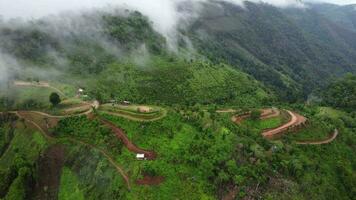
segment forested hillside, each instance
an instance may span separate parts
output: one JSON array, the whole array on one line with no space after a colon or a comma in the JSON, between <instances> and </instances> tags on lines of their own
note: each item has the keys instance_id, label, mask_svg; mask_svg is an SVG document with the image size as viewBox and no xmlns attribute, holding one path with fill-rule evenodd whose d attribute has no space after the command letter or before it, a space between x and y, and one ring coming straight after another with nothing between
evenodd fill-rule
<instances>
[{"instance_id":1,"label":"forested hillside","mask_svg":"<svg viewBox=\"0 0 356 200\"><path fill-rule=\"evenodd\" d=\"M349 72L355 72L356 44L356 32L348 29L341 24L337 24L312 9L279 9L267 4L260 4L246 3L246 9L223 2L219 5L207 3L201 17L191 26L189 34L195 44L202 54L206 55L216 62L226 62L252 75L259 80L279 91L280 96L288 100L294 100L306 94L315 88L326 83L328 79Z\"/></svg>"},{"instance_id":2,"label":"forested hillside","mask_svg":"<svg viewBox=\"0 0 356 200\"><path fill-rule=\"evenodd\" d=\"M92 10L24 21L17 19L0 21L0 200L54 199L63 200L114 200L129 199L168 200L173 199L202 200L266 199L270 200L311 199L315 200L336 199L354 200L356 195L356 77L356 30L354 14L349 6L311 4L307 7L278 7L263 3L246 2L243 6L226 1L178 1L174 19L163 19L169 10L154 10L163 15L161 20L177 20L173 30L161 30L153 19L131 8L116 8Z\"/></svg>"}]
</instances>

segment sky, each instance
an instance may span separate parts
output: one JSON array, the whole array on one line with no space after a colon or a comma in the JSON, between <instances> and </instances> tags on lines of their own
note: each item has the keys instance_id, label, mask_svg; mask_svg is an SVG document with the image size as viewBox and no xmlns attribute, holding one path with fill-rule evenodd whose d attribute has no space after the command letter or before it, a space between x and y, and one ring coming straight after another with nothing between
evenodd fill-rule
<instances>
[{"instance_id":1,"label":"sky","mask_svg":"<svg viewBox=\"0 0 356 200\"><path fill-rule=\"evenodd\" d=\"M343 5L352 4L356 4L356 0L313 0L315 1L319 1L331 3Z\"/></svg>"},{"instance_id":2,"label":"sky","mask_svg":"<svg viewBox=\"0 0 356 200\"><path fill-rule=\"evenodd\" d=\"M167 11L162 8L167 8L171 9L174 2L178 2L183 0L0 0L0 15L6 18L15 18L20 17L29 19L30 18L37 18L46 16L52 14L57 14L64 11L70 10L74 10L87 9L108 7L110 5L121 5L126 4L133 7L137 7L140 9L149 9L159 11L164 17ZM296 0L250 0L253 1L262 1L270 3L279 6L284 6L294 4ZM348 4L355 3L356 5L356 0L320 0L333 3L342 4ZM227 1L235 2L240 4L242 0L224 0ZM206 1L204 0L190 0L193 1ZM319 0L308 0L311 1L321 1Z\"/></svg>"}]
</instances>

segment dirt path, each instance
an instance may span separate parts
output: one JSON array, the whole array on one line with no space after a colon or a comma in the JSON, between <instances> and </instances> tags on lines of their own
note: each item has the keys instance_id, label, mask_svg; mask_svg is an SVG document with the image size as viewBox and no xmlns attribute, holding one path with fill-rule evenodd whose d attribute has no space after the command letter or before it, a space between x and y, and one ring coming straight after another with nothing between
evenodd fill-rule
<instances>
[{"instance_id":1,"label":"dirt path","mask_svg":"<svg viewBox=\"0 0 356 200\"><path fill-rule=\"evenodd\" d=\"M148 160L152 160L156 159L157 156L155 152L151 151L144 150L138 147L129 140L125 133L122 129L117 127L116 125L109 121L105 119L100 118L100 121L111 129L121 141L122 141L129 151L130 151L137 154L144 154L145 156Z\"/></svg>"},{"instance_id":2,"label":"dirt path","mask_svg":"<svg viewBox=\"0 0 356 200\"><path fill-rule=\"evenodd\" d=\"M46 150L37 163L38 168L37 170L38 176L35 187L33 192L33 199L43 200L48 199L57 199L60 183L61 172L64 165L65 159L65 150L64 146L60 145L53 145Z\"/></svg>"},{"instance_id":3,"label":"dirt path","mask_svg":"<svg viewBox=\"0 0 356 200\"><path fill-rule=\"evenodd\" d=\"M267 119L275 117L278 117L280 115L280 111L278 109L272 108L267 108L269 109L264 109L260 110L261 112L260 120L261 119ZM241 115L237 115L232 117L231 120L235 123L239 124L240 123L244 120L250 117L251 113L252 112L248 112Z\"/></svg>"},{"instance_id":4,"label":"dirt path","mask_svg":"<svg viewBox=\"0 0 356 200\"><path fill-rule=\"evenodd\" d=\"M85 112L77 114L61 115L53 115L39 111L18 111L21 112L26 112L38 114L48 118L56 118L61 119L69 117L80 116L87 115L93 112L93 108L95 108L95 109L99 107L99 103L96 101L92 102L94 103L89 103L85 102L86 106L90 106L89 110ZM80 106L82 107L78 107L70 108L71 109L79 109L85 106Z\"/></svg>"},{"instance_id":5,"label":"dirt path","mask_svg":"<svg viewBox=\"0 0 356 200\"><path fill-rule=\"evenodd\" d=\"M234 113L238 111L239 110L231 109L224 109L222 110L216 110L216 113Z\"/></svg>"},{"instance_id":6,"label":"dirt path","mask_svg":"<svg viewBox=\"0 0 356 200\"><path fill-rule=\"evenodd\" d=\"M124 114L117 113L108 111L100 110L101 114L102 113L111 115L125 118L133 121L146 122L151 122L159 120L163 118L167 115L167 111L164 110L161 116L155 118L149 119L145 119L137 117L135 117Z\"/></svg>"},{"instance_id":7,"label":"dirt path","mask_svg":"<svg viewBox=\"0 0 356 200\"><path fill-rule=\"evenodd\" d=\"M64 97L67 97L62 91L57 88L52 86L47 82L32 82L18 81L14 81L14 85L16 86L27 87L35 87L50 88L54 90Z\"/></svg>"},{"instance_id":8,"label":"dirt path","mask_svg":"<svg viewBox=\"0 0 356 200\"><path fill-rule=\"evenodd\" d=\"M265 137L270 138L274 136L282 133L290 129L298 126L306 122L306 118L296 113L292 112L288 110L287 109L287 113L291 116L291 118L289 122L278 127L274 129L265 131L261 134Z\"/></svg>"},{"instance_id":9,"label":"dirt path","mask_svg":"<svg viewBox=\"0 0 356 200\"><path fill-rule=\"evenodd\" d=\"M165 178L161 176L152 177L147 175L145 175L142 179L136 180L136 184L139 185L157 185L161 184L164 180Z\"/></svg>"},{"instance_id":10,"label":"dirt path","mask_svg":"<svg viewBox=\"0 0 356 200\"><path fill-rule=\"evenodd\" d=\"M296 142L297 144L304 145L317 145L328 144L335 140L339 133L340 132L336 129L335 129L332 135L327 138L327 139L319 141L310 141Z\"/></svg>"},{"instance_id":11,"label":"dirt path","mask_svg":"<svg viewBox=\"0 0 356 200\"><path fill-rule=\"evenodd\" d=\"M264 109L264 112L262 112L260 119L267 119L280 116L281 113L279 109Z\"/></svg>"},{"instance_id":12,"label":"dirt path","mask_svg":"<svg viewBox=\"0 0 356 200\"><path fill-rule=\"evenodd\" d=\"M85 146L87 146L98 151L105 157L106 157L109 162L121 175L124 179L126 183L129 190L131 190L131 187L129 177L120 166L116 164L116 163L110 156L107 152L94 146L94 145L87 143L83 141L71 138L66 138L69 140L75 143L79 143Z\"/></svg>"},{"instance_id":13,"label":"dirt path","mask_svg":"<svg viewBox=\"0 0 356 200\"><path fill-rule=\"evenodd\" d=\"M93 145L80 140L75 139L71 138L65 138L73 142L83 144L81 145L87 146L100 152L121 175L124 179L126 183L129 190L131 189L129 178L128 176L120 166L116 164L116 162L110 157L108 153L103 150L98 148ZM30 119L29 119L25 116L20 113L22 112L15 112L15 113L19 118L23 119L36 127L42 134L45 137L49 140L52 141L56 139L50 135L39 125Z\"/></svg>"}]
</instances>

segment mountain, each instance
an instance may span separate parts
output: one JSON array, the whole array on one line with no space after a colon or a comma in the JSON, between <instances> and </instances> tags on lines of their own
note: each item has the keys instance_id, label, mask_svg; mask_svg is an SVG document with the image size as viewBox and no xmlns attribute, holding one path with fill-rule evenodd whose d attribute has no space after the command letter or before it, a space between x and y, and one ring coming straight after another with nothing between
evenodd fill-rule
<instances>
[{"instance_id":1,"label":"mountain","mask_svg":"<svg viewBox=\"0 0 356 200\"><path fill-rule=\"evenodd\" d=\"M350 6L340 6L325 4L309 4L306 8L277 7L264 3L247 2L242 6L218 0L178 1L178 7L171 19L165 10L153 10L162 18L154 20L133 9L115 8L77 12L27 21L16 20L0 21L0 200L54 199L151 200L186 199L190 200L275 199L287 200L292 199L356 199L356 136L356 50L356 32L353 25L353 13ZM158 22L175 26L163 30Z\"/></svg>"},{"instance_id":2,"label":"mountain","mask_svg":"<svg viewBox=\"0 0 356 200\"><path fill-rule=\"evenodd\" d=\"M256 4L247 2L244 9L229 3L220 3L216 4L210 3L205 4L203 14L191 25L187 34L202 54L217 62L226 62L248 73L278 91L282 98L291 100L301 96L305 96L314 88L324 85L332 76L339 76L347 72L355 72L356 46L356 33L342 24L335 23L314 9L297 9L293 8L283 9L277 8L267 4Z\"/></svg>"},{"instance_id":3,"label":"mountain","mask_svg":"<svg viewBox=\"0 0 356 200\"><path fill-rule=\"evenodd\" d=\"M337 24L346 28L353 31L356 31L356 4L341 6L333 4L319 3L321 4L310 4L308 5L313 11L318 13Z\"/></svg>"},{"instance_id":4,"label":"mountain","mask_svg":"<svg viewBox=\"0 0 356 200\"><path fill-rule=\"evenodd\" d=\"M314 90L325 86L329 80L349 72L356 73L356 32L353 27L355 16L352 5L348 6L340 6L325 4L311 4L306 8L278 8L268 4L246 2L244 7L225 2L208 1L200 4L200 13L179 29L178 38L178 53L174 53L173 57L202 60L207 59L217 65L224 63L230 65L237 70L251 75L277 94L280 99L292 102L305 100L308 95ZM31 25L3 26L0 31L0 46L3 52L37 65L47 65L56 66L61 65L61 69L70 67L71 73L82 74L100 73L113 63L125 57L133 58L135 54L148 52L144 55L155 55L166 58L171 57L166 38L154 30L152 24L149 19L138 12L130 12L126 10L119 10L112 13L101 12L100 14L87 13L66 20L73 21L72 26L64 21L49 20L33 21ZM183 2L180 6L180 12L197 12L189 2ZM62 31L53 32L58 26Z\"/></svg>"}]
</instances>

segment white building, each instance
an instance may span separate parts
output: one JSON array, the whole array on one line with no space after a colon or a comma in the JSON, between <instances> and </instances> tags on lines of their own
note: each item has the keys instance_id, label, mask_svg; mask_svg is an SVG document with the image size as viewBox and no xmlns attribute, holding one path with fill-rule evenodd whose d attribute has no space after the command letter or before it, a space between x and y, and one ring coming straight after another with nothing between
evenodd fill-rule
<instances>
[{"instance_id":1,"label":"white building","mask_svg":"<svg viewBox=\"0 0 356 200\"><path fill-rule=\"evenodd\" d=\"M145 160L145 154L137 154L136 157L138 160Z\"/></svg>"}]
</instances>

